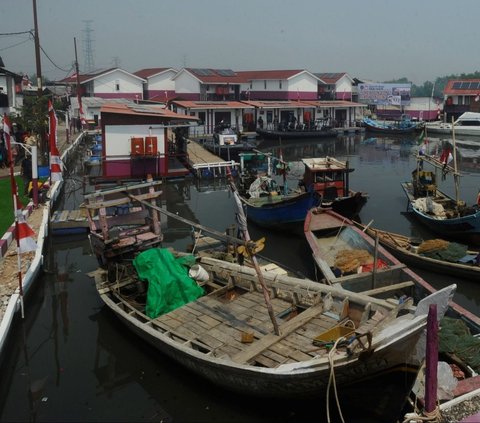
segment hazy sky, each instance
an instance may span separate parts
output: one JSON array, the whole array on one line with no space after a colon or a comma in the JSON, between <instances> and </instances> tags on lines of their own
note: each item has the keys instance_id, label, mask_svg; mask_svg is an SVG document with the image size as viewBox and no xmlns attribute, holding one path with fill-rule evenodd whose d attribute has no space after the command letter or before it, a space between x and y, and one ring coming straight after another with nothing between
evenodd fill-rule
<instances>
[{"instance_id":1,"label":"hazy sky","mask_svg":"<svg viewBox=\"0 0 480 423\"><path fill-rule=\"evenodd\" d=\"M225 68L237 70L278 69L306 69L312 72L346 72L353 77L382 81L405 77L417 84L443 76L480 70L480 0L345 0L341 1L301 0L37 0L40 44L51 60L41 53L42 74L51 79L62 79L71 70L74 59L74 37L77 41L80 70L84 70L85 58L86 21L90 21L94 65L97 70L117 66L131 72L148 67L196 67ZM8 36L2 34L33 30L33 0L0 0L0 54L8 70L31 75L36 72L34 44L28 34Z\"/></svg>"}]
</instances>

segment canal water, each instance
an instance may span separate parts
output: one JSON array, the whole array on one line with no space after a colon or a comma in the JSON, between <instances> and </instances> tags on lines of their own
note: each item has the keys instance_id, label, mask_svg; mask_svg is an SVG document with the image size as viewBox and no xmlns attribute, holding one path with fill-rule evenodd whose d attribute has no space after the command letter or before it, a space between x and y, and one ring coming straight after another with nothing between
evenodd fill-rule
<instances>
[{"instance_id":1,"label":"canal water","mask_svg":"<svg viewBox=\"0 0 480 423\"><path fill-rule=\"evenodd\" d=\"M89 421L270 422L329 421L339 421L334 392L328 407L324 397L306 401L283 401L246 397L221 390L186 371L128 332L102 304L88 275L98 265L85 235L50 237L45 258L45 270L26 302L25 320L17 319L0 368L0 421ZM370 198L360 215L361 222L380 228L418 237L434 237L405 214L407 202L400 183L409 180L416 163L411 153L418 148L413 137L395 138L356 135L329 139L259 143L258 150L281 156L290 163L290 184L302 173L301 158L330 156L348 160L354 171L350 177L351 189L368 192ZM187 179L167 182L163 186L162 207L173 213L222 232L235 221L234 201L224 181ZM410 381L392 376L381 381L339 390L338 401L345 421L362 422L393 422L402 414L394 400ZM267 231L249 224L250 237L256 239L266 236L265 256L311 278L317 278L312 257L300 232ZM474 203L480 186L479 146L470 145L457 162L463 175L460 185L462 198L469 204ZM480 313L478 284L414 269L437 288L453 283L457 284L456 301L473 312ZM185 250L191 243L191 228L172 218L163 216L164 246ZM59 209L75 209L79 207L85 187L79 165L67 175ZM448 177L440 183L445 191L453 193L453 181ZM442 141L432 140L428 148L441 148Z\"/></svg>"}]
</instances>

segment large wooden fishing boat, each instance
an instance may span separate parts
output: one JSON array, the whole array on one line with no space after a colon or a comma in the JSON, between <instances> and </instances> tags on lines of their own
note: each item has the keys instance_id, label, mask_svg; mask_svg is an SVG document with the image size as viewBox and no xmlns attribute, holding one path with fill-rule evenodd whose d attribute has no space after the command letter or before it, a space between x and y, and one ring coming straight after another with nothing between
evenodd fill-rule
<instances>
[{"instance_id":1,"label":"large wooden fishing boat","mask_svg":"<svg viewBox=\"0 0 480 423\"><path fill-rule=\"evenodd\" d=\"M207 257L176 257L168 250L155 248L139 254L133 262L117 263L110 271L100 268L95 274L97 290L102 300L126 326L161 352L202 377L229 390L256 396L291 398L317 395L334 383L339 386L375 376L400 364L418 367L419 361L413 352L425 328L429 303L438 303L439 308L444 307L453 289L428 297L415 308L410 301L399 302L386 295L394 291L386 287L381 298L355 293L311 281L231 263ZM190 279L194 267L203 271L197 281ZM186 299L178 302L157 302L158 298ZM165 296L157 293L167 289Z\"/></svg>"}]
</instances>

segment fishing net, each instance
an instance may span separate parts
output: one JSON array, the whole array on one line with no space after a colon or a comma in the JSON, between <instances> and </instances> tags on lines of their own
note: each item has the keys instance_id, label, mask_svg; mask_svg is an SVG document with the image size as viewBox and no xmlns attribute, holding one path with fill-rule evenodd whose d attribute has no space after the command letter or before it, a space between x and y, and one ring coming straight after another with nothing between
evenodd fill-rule
<instances>
[{"instance_id":1,"label":"fishing net","mask_svg":"<svg viewBox=\"0 0 480 423\"><path fill-rule=\"evenodd\" d=\"M151 318L156 318L200 297L204 294L204 290L192 279L188 275L189 268L195 263L195 257L191 255L175 258L170 250L161 248L152 248L141 253L134 259L133 263L140 279L148 281L148 289L145 313Z\"/></svg>"},{"instance_id":2,"label":"fishing net","mask_svg":"<svg viewBox=\"0 0 480 423\"><path fill-rule=\"evenodd\" d=\"M463 320L445 317L440 321L439 342L439 352L454 355L460 359L464 363L469 366L477 372L480 372L480 338L473 337L469 329Z\"/></svg>"},{"instance_id":3,"label":"fishing net","mask_svg":"<svg viewBox=\"0 0 480 423\"><path fill-rule=\"evenodd\" d=\"M342 250L337 253L335 260L335 267L339 269L344 273L348 273L356 270L359 266L373 263L373 256L366 250Z\"/></svg>"},{"instance_id":4,"label":"fishing net","mask_svg":"<svg viewBox=\"0 0 480 423\"><path fill-rule=\"evenodd\" d=\"M444 240L436 239L432 240L425 241L418 247L418 253L424 256L445 261L453 262L457 262L461 259L467 255L467 251L468 247L465 245L453 242L449 242Z\"/></svg>"}]
</instances>

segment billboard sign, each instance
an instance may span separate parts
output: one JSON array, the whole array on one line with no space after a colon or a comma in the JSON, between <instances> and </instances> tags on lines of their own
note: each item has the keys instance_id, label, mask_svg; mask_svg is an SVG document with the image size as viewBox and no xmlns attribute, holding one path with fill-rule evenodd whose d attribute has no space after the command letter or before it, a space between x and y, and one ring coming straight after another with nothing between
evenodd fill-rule
<instances>
[{"instance_id":1,"label":"billboard sign","mask_svg":"<svg viewBox=\"0 0 480 423\"><path fill-rule=\"evenodd\" d=\"M410 98L411 84L380 83L373 84L370 83L366 84L359 84L358 89L358 101L364 103L371 105L381 105L402 106L406 106L410 104Z\"/></svg>"}]
</instances>

